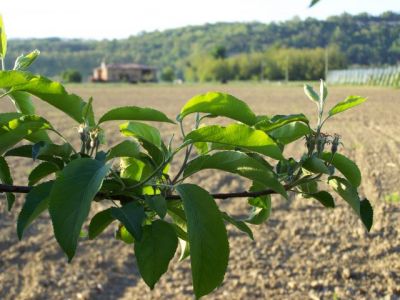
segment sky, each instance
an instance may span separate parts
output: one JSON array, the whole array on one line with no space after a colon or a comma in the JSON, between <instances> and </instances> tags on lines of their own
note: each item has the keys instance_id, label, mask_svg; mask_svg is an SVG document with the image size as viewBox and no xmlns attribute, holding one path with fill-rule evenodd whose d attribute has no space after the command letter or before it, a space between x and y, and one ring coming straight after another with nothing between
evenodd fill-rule
<instances>
[{"instance_id":1,"label":"sky","mask_svg":"<svg viewBox=\"0 0 400 300\"><path fill-rule=\"evenodd\" d=\"M320 19L346 12L352 14L364 12L376 15L389 10L400 12L400 0L322 0L316 7L308 8L309 0L202 0L198 1L186 0L96 0L37 0L33 1L23 0L0 0L0 12L3 16L6 31L9 38L52 37L92 39L104 39L125 38L146 31L162 30L190 25L199 25L207 23L240 21L241 22L257 21L265 23L273 21L282 21L291 19L296 16L303 18L312 17Z\"/></svg>"}]
</instances>

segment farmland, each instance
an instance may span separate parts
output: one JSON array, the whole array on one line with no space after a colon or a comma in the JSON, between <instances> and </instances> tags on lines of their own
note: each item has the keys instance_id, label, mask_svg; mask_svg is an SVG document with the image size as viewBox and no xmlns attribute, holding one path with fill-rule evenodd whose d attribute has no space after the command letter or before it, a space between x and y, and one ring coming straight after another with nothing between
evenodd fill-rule
<instances>
[{"instance_id":1,"label":"farmland","mask_svg":"<svg viewBox=\"0 0 400 300\"><path fill-rule=\"evenodd\" d=\"M320 204L308 199L294 198L288 202L274 197L272 214L266 224L254 229L255 242L230 227L231 259L224 286L205 299L300 299L321 297L331 299L335 296L346 299L374 299L390 295L400 296L400 262L398 258L400 250L399 201L386 201L387 197L399 191L400 143L397 118L400 112L400 91L386 88L331 87L328 102L328 107L351 94L366 96L369 102L352 111L347 112L327 124L326 133L339 133L343 139L344 153L357 162L364 177L362 194L368 194L375 209L375 225L368 235L362 225L341 200L337 199L337 208L332 211L324 209ZM0 275L0 299L189 299L192 294L190 282L189 261L171 265L171 269L151 292L140 279L131 247L112 239L113 231L109 230L94 241L83 241L73 262L69 265L52 236L50 220L47 216L41 218L28 230L24 239L18 243L15 231L15 221L21 200L11 214L6 212L4 201L0 201L0 236ZM87 98L93 95L98 116L113 106L126 105L148 106L160 109L173 118L185 102L194 95L211 90L228 92L245 101L259 114L300 113L314 115L314 106L304 95L301 86L270 86L258 84L230 84L226 85L141 86L123 85L71 85L67 89ZM214 192L240 191L249 187L244 180L214 172L199 174L198 183ZM68 137L74 137L78 146L78 136L72 122L50 107L40 103L39 113L45 116ZM23 180L32 164L27 160L10 160L16 184L27 184ZM243 212L245 199L235 199L222 202L221 208L237 216ZM106 132L111 141L116 142L119 137L116 124L107 125ZM178 132L177 127L164 124L160 127L166 137ZM1 103L0 111L12 110L10 106ZM287 156L294 152L294 146L285 150Z\"/></svg>"}]
</instances>

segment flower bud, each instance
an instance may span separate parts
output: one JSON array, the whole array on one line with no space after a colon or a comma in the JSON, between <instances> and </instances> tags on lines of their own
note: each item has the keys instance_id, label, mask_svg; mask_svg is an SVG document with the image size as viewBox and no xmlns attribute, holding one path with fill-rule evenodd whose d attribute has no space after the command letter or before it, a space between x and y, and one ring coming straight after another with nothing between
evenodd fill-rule
<instances>
[{"instance_id":1,"label":"flower bud","mask_svg":"<svg viewBox=\"0 0 400 300\"><path fill-rule=\"evenodd\" d=\"M26 55L21 55L16 59L14 67L14 70L20 70L22 71L27 69L36 59L39 56L40 52L38 49L35 50Z\"/></svg>"}]
</instances>

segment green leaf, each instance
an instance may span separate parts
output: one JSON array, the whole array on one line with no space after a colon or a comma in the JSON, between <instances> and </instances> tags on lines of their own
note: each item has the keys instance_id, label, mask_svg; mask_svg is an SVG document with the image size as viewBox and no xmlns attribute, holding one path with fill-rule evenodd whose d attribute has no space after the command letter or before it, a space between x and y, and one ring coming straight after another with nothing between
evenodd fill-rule
<instances>
[{"instance_id":1,"label":"green leaf","mask_svg":"<svg viewBox=\"0 0 400 300\"><path fill-rule=\"evenodd\" d=\"M320 97L323 102L325 102L326 99L328 95L328 90L325 82L321 78L320 85Z\"/></svg>"},{"instance_id":2,"label":"green leaf","mask_svg":"<svg viewBox=\"0 0 400 300\"><path fill-rule=\"evenodd\" d=\"M319 97L318 95L310 85L306 84L304 86L304 92L309 99L314 102L319 103Z\"/></svg>"},{"instance_id":3,"label":"green leaf","mask_svg":"<svg viewBox=\"0 0 400 300\"><path fill-rule=\"evenodd\" d=\"M256 160L261 164L268 169L272 171L274 168L267 160L266 158L259 154L257 153L249 152L245 154L252 158Z\"/></svg>"},{"instance_id":4,"label":"green leaf","mask_svg":"<svg viewBox=\"0 0 400 300\"><path fill-rule=\"evenodd\" d=\"M0 182L3 182L1 183L11 185L13 184L13 180L11 176L9 167L4 157L0 156ZM11 193L6 193L6 195L8 206L8 210L12 210L11 209L15 201L15 195Z\"/></svg>"},{"instance_id":5,"label":"green leaf","mask_svg":"<svg viewBox=\"0 0 400 300\"><path fill-rule=\"evenodd\" d=\"M18 118L22 117L22 114L18 112L9 112L5 113L0 113L0 126L3 125L7 124L9 122L14 119L18 119Z\"/></svg>"},{"instance_id":6,"label":"green leaf","mask_svg":"<svg viewBox=\"0 0 400 300\"><path fill-rule=\"evenodd\" d=\"M254 207L262 208L266 209L270 209L271 208L271 204L269 200L266 198L270 198L270 195L265 195L263 196L256 197L250 198L248 200L248 204ZM261 187L259 184L253 184L253 186L249 190L253 192L258 191L262 188Z\"/></svg>"},{"instance_id":7,"label":"green leaf","mask_svg":"<svg viewBox=\"0 0 400 300\"><path fill-rule=\"evenodd\" d=\"M162 147L161 146L161 138L159 130L154 127L151 126L143 123L135 122L128 122L120 125L120 130L123 135L128 136L132 136L137 138L140 140L144 140L150 143L155 145L158 148Z\"/></svg>"},{"instance_id":8,"label":"green leaf","mask_svg":"<svg viewBox=\"0 0 400 300\"><path fill-rule=\"evenodd\" d=\"M279 193L287 199L287 194L284 188L277 179L273 171L259 161L240 152L234 151L223 151L210 155L200 156L189 163L184 170L184 177L190 176L197 172L206 169L215 169L237 174L241 176L260 183L266 188L270 188Z\"/></svg>"},{"instance_id":9,"label":"green leaf","mask_svg":"<svg viewBox=\"0 0 400 300\"><path fill-rule=\"evenodd\" d=\"M221 212L224 220L228 222L234 226L241 231L245 233L249 236L250 239L254 240L254 237L252 232L245 222L238 220L237 220L230 216L225 212Z\"/></svg>"},{"instance_id":10,"label":"green leaf","mask_svg":"<svg viewBox=\"0 0 400 300\"><path fill-rule=\"evenodd\" d=\"M23 55L23 54L18 57L17 58L14 65L14 70L19 70L23 71L27 69L37 58L40 54L40 51L36 49L26 55Z\"/></svg>"},{"instance_id":11,"label":"green leaf","mask_svg":"<svg viewBox=\"0 0 400 300\"><path fill-rule=\"evenodd\" d=\"M170 260L174 257L178 244L178 239L174 229L171 224L161 220L156 220L150 225L144 226L142 239L140 241L136 242L134 246L136 258L141 276L148 286L153 289L155 285L163 274L167 271Z\"/></svg>"},{"instance_id":12,"label":"green leaf","mask_svg":"<svg viewBox=\"0 0 400 300\"><path fill-rule=\"evenodd\" d=\"M27 115L31 115L35 114L35 107L29 94L25 92L16 91L14 92L9 92L8 95L12 102L15 107L16 111L22 114ZM51 140L45 130L40 130L33 133L25 138L30 141L35 143L40 141L51 142Z\"/></svg>"},{"instance_id":13,"label":"green leaf","mask_svg":"<svg viewBox=\"0 0 400 300\"><path fill-rule=\"evenodd\" d=\"M41 141L50 143L52 142L50 138L45 130L40 130L36 131L27 136L26 139L27 140L33 143L36 143Z\"/></svg>"},{"instance_id":14,"label":"green leaf","mask_svg":"<svg viewBox=\"0 0 400 300\"><path fill-rule=\"evenodd\" d=\"M266 121L270 120L270 116L266 115L257 115L256 117L257 121L255 125L262 122L262 121Z\"/></svg>"},{"instance_id":15,"label":"green leaf","mask_svg":"<svg viewBox=\"0 0 400 300\"><path fill-rule=\"evenodd\" d=\"M94 98L90 97L88 102L84 105L82 114L86 124L91 127L96 127L96 123L93 108L93 99ZM101 144L101 141L100 142Z\"/></svg>"},{"instance_id":16,"label":"green leaf","mask_svg":"<svg viewBox=\"0 0 400 300\"><path fill-rule=\"evenodd\" d=\"M321 1L319 0L312 0L310 4L310 8L311 7L315 5L319 2Z\"/></svg>"},{"instance_id":17,"label":"green leaf","mask_svg":"<svg viewBox=\"0 0 400 300\"><path fill-rule=\"evenodd\" d=\"M208 93L196 96L191 99L185 104L177 118L178 120L182 120L186 116L192 113L200 112L207 113L217 116L224 116L241 122L250 126L255 124L257 120L255 115L246 103L228 94L221 93L217 92L208 92Z\"/></svg>"},{"instance_id":18,"label":"green leaf","mask_svg":"<svg viewBox=\"0 0 400 300\"><path fill-rule=\"evenodd\" d=\"M209 143L210 149L208 150L225 150L230 151L241 150L239 151L243 150L239 148L231 145L222 144L213 142L214 143ZM252 153L254 153L253 151Z\"/></svg>"},{"instance_id":19,"label":"green leaf","mask_svg":"<svg viewBox=\"0 0 400 300\"><path fill-rule=\"evenodd\" d=\"M26 115L30 115L35 114L35 107L29 94L25 92L15 91L14 92L10 92L8 95L13 103L17 111L21 113Z\"/></svg>"},{"instance_id":20,"label":"green leaf","mask_svg":"<svg viewBox=\"0 0 400 300\"><path fill-rule=\"evenodd\" d=\"M0 156L0 180L2 183L11 185L13 184L13 180L11 176L9 167L4 157Z\"/></svg>"},{"instance_id":21,"label":"green leaf","mask_svg":"<svg viewBox=\"0 0 400 300\"><path fill-rule=\"evenodd\" d=\"M325 164L323 160L318 158L314 156L311 156L305 160L302 166L307 170L313 173L319 174L321 173L325 174L329 174L329 170L327 166Z\"/></svg>"},{"instance_id":22,"label":"green leaf","mask_svg":"<svg viewBox=\"0 0 400 300\"><path fill-rule=\"evenodd\" d=\"M72 161L60 172L54 183L49 199L49 210L53 225L55 237L63 250L67 255L70 262L75 253L81 228L88 215L92 201L100 189L103 181L109 170L109 166L99 161L88 158L81 158Z\"/></svg>"},{"instance_id":23,"label":"green leaf","mask_svg":"<svg viewBox=\"0 0 400 300\"><path fill-rule=\"evenodd\" d=\"M46 177L51 174L60 170L58 166L51 162L46 162L43 162L34 168L29 175L28 179L29 181L29 185L32 186L34 185L42 179Z\"/></svg>"},{"instance_id":24,"label":"green leaf","mask_svg":"<svg viewBox=\"0 0 400 300\"><path fill-rule=\"evenodd\" d=\"M136 202L130 202L119 208L113 207L111 209L112 216L120 221L126 228L129 233L134 237L136 241L140 241L142 237L142 224L145 218L145 214L143 206Z\"/></svg>"},{"instance_id":25,"label":"green leaf","mask_svg":"<svg viewBox=\"0 0 400 300\"><path fill-rule=\"evenodd\" d=\"M167 202L168 208L168 213L170 217L171 217L175 224L176 230L178 237L182 239L187 241L188 240L187 231L187 222L184 210L179 207L175 207L171 206L171 202L169 202L168 204Z\"/></svg>"},{"instance_id":26,"label":"green leaf","mask_svg":"<svg viewBox=\"0 0 400 300\"><path fill-rule=\"evenodd\" d=\"M20 213L18 217L17 226L17 230L18 238L21 240L25 229L43 212L48 208L49 198L50 193L53 185L53 181L49 181L38 185L32 188L32 190L27 194L25 202Z\"/></svg>"},{"instance_id":27,"label":"green leaf","mask_svg":"<svg viewBox=\"0 0 400 300\"><path fill-rule=\"evenodd\" d=\"M289 177L293 176L293 175L300 166L300 165L295 159L291 158L283 160L282 160L276 165L275 170L276 174L280 177ZM272 166L271 169L272 170L273 170Z\"/></svg>"},{"instance_id":28,"label":"green leaf","mask_svg":"<svg viewBox=\"0 0 400 300\"><path fill-rule=\"evenodd\" d=\"M338 194L352 207L355 212L360 218L367 230L370 231L373 221L373 210L369 201L365 199L361 202L356 188L351 185L351 183L344 179L339 177L330 177L329 183Z\"/></svg>"},{"instance_id":29,"label":"green leaf","mask_svg":"<svg viewBox=\"0 0 400 300\"><path fill-rule=\"evenodd\" d=\"M161 141L161 147L156 146L156 145L149 142L145 140L141 139L140 140L142 146L147 152L151 157L156 165L162 165L160 164L164 163L165 153L167 152L164 147L164 145Z\"/></svg>"},{"instance_id":30,"label":"green leaf","mask_svg":"<svg viewBox=\"0 0 400 300\"><path fill-rule=\"evenodd\" d=\"M307 196L311 197L317 200L324 206L328 208L333 208L335 207L335 203L333 198L331 194L325 191L321 191L316 193L311 194L307 194Z\"/></svg>"},{"instance_id":31,"label":"green leaf","mask_svg":"<svg viewBox=\"0 0 400 300\"><path fill-rule=\"evenodd\" d=\"M148 163L147 165L144 161L134 158L123 157L120 162L121 172L121 178L128 178L135 181L139 182L143 177L145 177L150 174L152 169L151 170Z\"/></svg>"},{"instance_id":32,"label":"green leaf","mask_svg":"<svg viewBox=\"0 0 400 300\"><path fill-rule=\"evenodd\" d=\"M145 199L146 203L148 204L150 208L156 212L159 217L163 219L165 216L167 212L167 204L166 200L163 196L159 195L155 195L153 196L147 196Z\"/></svg>"},{"instance_id":33,"label":"green leaf","mask_svg":"<svg viewBox=\"0 0 400 300\"><path fill-rule=\"evenodd\" d=\"M214 200L208 192L198 186L191 184L181 184L176 187L176 190L182 199L187 221L189 238L192 273L194 292L197 298L199 298L211 292L222 283L227 268L229 255L229 247L227 234L221 214Z\"/></svg>"},{"instance_id":34,"label":"green leaf","mask_svg":"<svg viewBox=\"0 0 400 300\"><path fill-rule=\"evenodd\" d=\"M51 144L43 142L40 142L34 145L24 145L8 150L3 156L12 156L30 158L35 160L36 159L53 162L57 164L61 168L63 168L63 161L55 157L60 157L64 159L67 159L72 151L71 145L67 144L58 145L56 144Z\"/></svg>"},{"instance_id":35,"label":"green leaf","mask_svg":"<svg viewBox=\"0 0 400 300\"><path fill-rule=\"evenodd\" d=\"M269 134L272 137L280 143L284 145L292 143L294 141L306 136L308 134L310 134L310 130L308 126L305 124L301 122L292 122L294 123L287 124L277 129L270 131Z\"/></svg>"},{"instance_id":36,"label":"green leaf","mask_svg":"<svg viewBox=\"0 0 400 300\"><path fill-rule=\"evenodd\" d=\"M265 119L255 124L255 128L258 129L268 132L278 129L287 124L295 122L303 122L307 124L309 123L309 121L307 117L303 114L293 114L291 115L277 115L270 119Z\"/></svg>"},{"instance_id":37,"label":"green leaf","mask_svg":"<svg viewBox=\"0 0 400 300\"><path fill-rule=\"evenodd\" d=\"M178 261L180 262L184 260L190 256L190 246L188 242L186 240L179 238L180 254Z\"/></svg>"},{"instance_id":38,"label":"green leaf","mask_svg":"<svg viewBox=\"0 0 400 300\"><path fill-rule=\"evenodd\" d=\"M201 154L206 154L209 150L208 143L204 142L197 142L199 143L194 143L193 145L196 149L198 154L203 155Z\"/></svg>"},{"instance_id":39,"label":"green leaf","mask_svg":"<svg viewBox=\"0 0 400 300\"><path fill-rule=\"evenodd\" d=\"M32 158L34 162L37 158L42 147L43 147L47 144L44 142L37 142L39 143L35 143L32 147Z\"/></svg>"},{"instance_id":40,"label":"green leaf","mask_svg":"<svg viewBox=\"0 0 400 300\"><path fill-rule=\"evenodd\" d=\"M185 141L191 141L192 143L199 142L210 142L239 147L252 151L260 153L278 160L283 159L282 152L278 146L267 134L260 130L253 129L246 125L236 124L232 124L226 127L216 125L206 126L198 129L191 132L185 137Z\"/></svg>"},{"instance_id":41,"label":"green leaf","mask_svg":"<svg viewBox=\"0 0 400 300\"><path fill-rule=\"evenodd\" d=\"M361 182L361 173L357 165L351 160L342 154L336 153L332 156L332 153L328 152L324 152L323 154L322 152L321 158L326 161L331 163L336 169L340 171L351 184L356 187L360 186Z\"/></svg>"},{"instance_id":42,"label":"green leaf","mask_svg":"<svg viewBox=\"0 0 400 300\"><path fill-rule=\"evenodd\" d=\"M259 225L264 223L270 216L270 210L261 208L254 207L252 210L251 214L245 221L248 223L255 225Z\"/></svg>"},{"instance_id":43,"label":"green leaf","mask_svg":"<svg viewBox=\"0 0 400 300\"><path fill-rule=\"evenodd\" d=\"M116 233L116 239L119 240L120 240L127 244L133 244L135 241L133 237L128 231L125 226L121 225L120 226Z\"/></svg>"},{"instance_id":44,"label":"green leaf","mask_svg":"<svg viewBox=\"0 0 400 300\"><path fill-rule=\"evenodd\" d=\"M32 159L32 145L24 145L11 149L4 154L5 157L11 156L28 158ZM45 161L50 161L58 165L61 170L64 166L64 162L60 159L55 157L43 155L38 155L37 159Z\"/></svg>"},{"instance_id":45,"label":"green leaf","mask_svg":"<svg viewBox=\"0 0 400 300\"><path fill-rule=\"evenodd\" d=\"M344 179L339 177L333 176L329 178L328 182L331 187L351 206L358 216L359 214L360 216L360 199L357 191L355 187L352 186L351 183Z\"/></svg>"},{"instance_id":46,"label":"green leaf","mask_svg":"<svg viewBox=\"0 0 400 300\"><path fill-rule=\"evenodd\" d=\"M332 108L331 108L329 112L329 116L333 116L334 115L345 111L351 108L361 104L366 101L366 98L365 98L358 96L350 96L343 101L337 104Z\"/></svg>"},{"instance_id":47,"label":"green leaf","mask_svg":"<svg viewBox=\"0 0 400 300\"><path fill-rule=\"evenodd\" d=\"M32 115L27 115L10 121L0 129L0 155L31 134L40 130L48 129L52 129L52 126L48 122L48 121L38 116Z\"/></svg>"},{"instance_id":48,"label":"green leaf","mask_svg":"<svg viewBox=\"0 0 400 300\"><path fill-rule=\"evenodd\" d=\"M110 151L107 156L107 160L109 160L116 157L136 157L140 152L140 145L136 142L132 140L126 140L122 142L111 148Z\"/></svg>"},{"instance_id":49,"label":"green leaf","mask_svg":"<svg viewBox=\"0 0 400 300\"><path fill-rule=\"evenodd\" d=\"M95 155L95 159L102 162L106 162L107 153L103 151L98 151Z\"/></svg>"},{"instance_id":50,"label":"green leaf","mask_svg":"<svg viewBox=\"0 0 400 300\"><path fill-rule=\"evenodd\" d=\"M32 148L31 155L33 159L39 158L42 156L54 156L59 157L65 160L67 160L71 154L73 150L70 144L66 143L58 145L58 144L49 143L45 142L40 142L35 144Z\"/></svg>"},{"instance_id":51,"label":"green leaf","mask_svg":"<svg viewBox=\"0 0 400 300\"><path fill-rule=\"evenodd\" d=\"M113 209L109 208L107 209L102 211L98 213L92 218L90 223L89 226L89 239L94 239L106 229L115 219L112 215L112 210Z\"/></svg>"},{"instance_id":52,"label":"green leaf","mask_svg":"<svg viewBox=\"0 0 400 300\"><path fill-rule=\"evenodd\" d=\"M190 246L188 240L189 240L187 232L187 223L185 214L183 210L173 207L172 209L171 206L168 210L168 214L170 215L174 222L173 226L178 237L179 238L180 252L179 262L184 260L185 259L190 256Z\"/></svg>"},{"instance_id":53,"label":"green leaf","mask_svg":"<svg viewBox=\"0 0 400 300\"><path fill-rule=\"evenodd\" d=\"M303 192L305 196L309 196L309 194L316 194L318 191L318 183L316 179L309 181L305 180L305 182L298 184L298 186L302 192Z\"/></svg>"},{"instance_id":54,"label":"green leaf","mask_svg":"<svg viewBox=\"0 0 400 300\"><path fill-rule=\"evenodd\" d=\"M365 199L360 202L360 213L361 219L363 223L369 232L371 230L373 223L373 210L371 205L368 199Z\"/></svg>"},{"instance_id":55,"label":"green leaf","mask_svg":"<svg viewBox=\"0 0 400 300\"><path fill-rule=\"evenodd\" d=\"M67 93L64 87L60 83L52 81L50 79L24 71L18 71L15 70L11 71L4 71L0 72L0 89L12 89L12 92L17 91L27 92L37 97L62 111L79 123L83 123L83 110L86 103L77 95Z\"/></svg>"},{"instance_id":56,"label":"green leaf","mask_svg":"<svg viewBox=\"0 0 400 300\"><path fill-rule=\"evenodd\" d=\"M120 120L143 121L148 121L165 122L175 124L175 122L170 119L163 113L157 110L150 108L144 108L133 106L127 106L125 107L121 107L115 108L109 111L100 118L99 124L108 121Z\"/></svg>"},{"instance_id":57,"label":"green leaf","mask_svg":"<svg viewBox=\"0 0 400 300\"><path fill-rule=\"evenodd\" d=\"M255 225L259 225L265 222L269 217L271 213L272 205L271 201L271 197L270 195L266 195L264 196L257 197L251 198L249 198L248 203L253 207L250 215L246 220L245 218L245 222ZM260 190L260 186L256 184L249 190L254 191Z\"/></svg>"},{"instance_id":58,"label":"green leaf","mask_svg":"<svg viewBox=\"0 0 400 300\"><path fill-rule=\"evenodd\" d=\"M19 157L32 158L32 145L22 145L17 147L16 147L7 151L4 155L4 157L12 156Z\"/></svg>"},{"instance_id":59,"label":"green leaf","mask_svg":"<svg viewBox=\"0 0 400 300\"><path fill-rule=\"evenodd\" d=\"M6 55L7 49L7 37L5 31L3 20L2 16L0 14L0 57L4 59Z\"/></svg>"}]
</instances>

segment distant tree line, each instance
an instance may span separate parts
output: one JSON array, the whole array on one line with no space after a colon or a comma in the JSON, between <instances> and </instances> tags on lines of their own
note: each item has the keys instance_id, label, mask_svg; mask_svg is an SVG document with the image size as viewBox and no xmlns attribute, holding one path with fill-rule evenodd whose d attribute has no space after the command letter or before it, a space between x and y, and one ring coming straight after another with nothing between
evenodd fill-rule
<instances>
[{"instance_id":1,"label":"distant tree line","mask_svg":"<svg viewBox=\"0 0 400 300\"><path fill-rule=\"evenodd\" d=\"M297 69L312 57L321 57L324 48L335 48L333 57L337 57L339 67L344 64L369 66L392 65L399 63L400 57L400 14L388 12L377 16L362 14L352 16L347 14L331 17L326 20L319 20L310 18L303 20L296 18L284 22L265 24L255 22L251 23L221 23L187 27L159 32L144 33L121 40L66 40L58 38L13 40L9 41L9 48L7 64L11 65L14 58L35 48L41 48L41 58L35 65L33 70L51 76L56 76L68 69L78 70L85 80L91 73L92 69L102 61L123 63L134 62L156 66L162 71L168 67L174 69L168 71L167 78L181 78L187 80L206 80L210 77L220 77L217 73L222 73L230 78L245 79L263 76L267 79L284 79L285 62L289 56L289 79L305 79L319 77L323 74L320 59L312 59L313 69L307 64L307 71L299 74ZM207 56L207 64L200 66L198 61ZM224 46L218 52L217 46ZM244 60L249 60L245 67ZM224 56L216 59L216 55ZM213 68L213 72L205 71Z\"/></svg>"},{"instance_id":2,"label":"distant tree line","mask_svg":"<svg viewBox=\"0 0 400 300\"><path fill-rule=\"evenodd\" d=\"M189 58L184 69L184 78L190 81L218 81L225 82L229 80L316 80L325 77L325 64L329 60L329 66L334 69L342 69L347 67L346 58L336 47L331 47L327 49L320 48L310 49L280 48L272 48L265 52L258 52L234 55L226 58L209 55L198 55Z\"/></svg>"}]
</instances>

